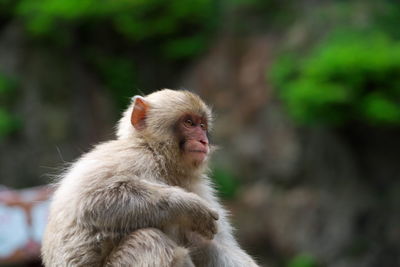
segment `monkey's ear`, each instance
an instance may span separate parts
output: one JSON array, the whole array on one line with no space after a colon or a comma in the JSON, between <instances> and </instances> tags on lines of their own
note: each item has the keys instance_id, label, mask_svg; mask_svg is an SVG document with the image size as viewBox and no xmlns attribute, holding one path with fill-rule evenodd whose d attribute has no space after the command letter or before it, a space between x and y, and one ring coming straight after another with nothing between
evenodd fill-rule
<instances>
[{"instance_id":1,"label":"monkey's ear","mask_svg":"<svg viewBox=\"0 0 400 267\"><path fill-rule=\"evenodd\" d=\"M131 123L137 131L138 130L143 130L145 127L145 120L147 113L149 105L148 104L144 99L143 97L139 96L135 96L133 99L134 104L133 105L133 110L131 116Z\"/></svg>"}]
</instances>

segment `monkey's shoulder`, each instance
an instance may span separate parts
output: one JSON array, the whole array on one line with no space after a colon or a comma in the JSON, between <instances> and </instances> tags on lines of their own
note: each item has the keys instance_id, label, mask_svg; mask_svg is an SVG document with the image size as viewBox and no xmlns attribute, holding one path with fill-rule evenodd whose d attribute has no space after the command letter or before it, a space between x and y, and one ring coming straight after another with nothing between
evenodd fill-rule
<instances>
[{"instance_id":1,"label":"monkey's shoulder","mask_svg":"<svg viewBox=\"0 0 400 267\"><path fill-rule=\"evenodd\" d=\"M97 145L91 150L83 155L72 164L62 176L61 184L68 184L67 180L78 180L82 182L88 181L92 182L96 182L96 180L102 180L112 176L135 175L136 170L143 170L143 165L148 165L148 168L152 168L152 156L137 144L123 140L112 140Z\"/></svg>"},{"instance_id":2,"label":"monkey's shoulder","mask_svg":"<svg viewBox=\"0 0 400 267\"><path fill-rule=\"evenodd\" d=\"M149 162L152 158L151 153L142 145L136 142L132 142L132 140L111 140L97 145L90 151L82 156L78 161L92 162L96 164L103 165L102 167L110 166L115 167L119 165L123 165L126 163L133 164L138 161L144 161Z\"/></svg>"},{"instance_id":3,"label":"monkey's shoulder","mask_svg":"<svg viewBox=\"0 0 400 267\"><path fill-rule=\"evenodd\" d=\"M146 150L142 145L137 142L131 140L125 139L115 139L117 140L112 140L101 143L94 146L92 150L87 153L83 155L83 158L87 157L92 158L104 157L107 158L130 157L133 155L140 154L146 152Z\"/></svg>"}]
</instances>

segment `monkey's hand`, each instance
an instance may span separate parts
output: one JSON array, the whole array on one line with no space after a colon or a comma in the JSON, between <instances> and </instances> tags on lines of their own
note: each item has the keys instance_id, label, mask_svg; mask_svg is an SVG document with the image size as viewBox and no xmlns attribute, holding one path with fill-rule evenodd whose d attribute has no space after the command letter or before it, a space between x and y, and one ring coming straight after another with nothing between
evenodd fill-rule
<instances>
[{"instance_id":1,"label":"monkey's hand","mask_svg":"<svg viewBox=\"0 0 400 267\"><path fill-rule=\"evenodd\" d=\"M218 213L214 210L210 208L208 203L194 193L184 192L184 196L181 200L182 202L183 211L178 217L180 221L180 225L191 231L195 232L199 234L210 241L218 231L217 226L217 221L219 217ZM181 193L179 197L183 196Z\"/></svg>"}]
</instances>

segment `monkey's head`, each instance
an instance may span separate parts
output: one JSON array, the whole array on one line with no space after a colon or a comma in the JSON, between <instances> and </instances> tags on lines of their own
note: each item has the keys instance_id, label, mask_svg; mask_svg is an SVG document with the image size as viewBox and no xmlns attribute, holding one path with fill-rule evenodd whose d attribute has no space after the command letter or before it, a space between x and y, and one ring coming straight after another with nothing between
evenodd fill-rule
<instances>
[{"instance_id":1,"label":"monkey's head","mask_svg":"<svg viewBox=\"0 0 400 267\"><path fill-rule=\"evenodd\" d=\"M153 147L159 148L159 153L167 152L169 157L179 157L178 161L197 167L203 165L207 160L210 150L208 135L209 130L211 127L212 116L210 108L201 100L199 96L187 91L177 91L166 89L152 93L144 97L136 96L133 99L132 104L125 113L119 124L117 135L119 139L126 138L138 138L147 143Z\"/></svg>"}]
</instances>

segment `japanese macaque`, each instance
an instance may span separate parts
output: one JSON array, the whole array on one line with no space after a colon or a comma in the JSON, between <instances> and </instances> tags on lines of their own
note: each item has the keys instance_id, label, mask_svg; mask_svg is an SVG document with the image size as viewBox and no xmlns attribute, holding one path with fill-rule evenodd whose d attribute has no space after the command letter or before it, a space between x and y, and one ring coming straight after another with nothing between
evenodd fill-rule
<instances>
[{"instance_id":1,"label":"japanese macaque","mask_svg":"<svg viewBox=\"0 0 400 267\"><path fill-rule=\"evenodd\" d=\"M42 246L42 255L45 266L94 266L183 267L202 266L227 267L250 267L258 266L252 258L239 247L232 234L232 229L227 219L226 212L218 202L207 174L207 165L211 148L208 138L208 132L211 126L211 111L198 96L187 91L176 91L165 89L143 97L137 96L133 98L132 104L124 114L118 125L117 139L99 145L76 161L62 177L51 204L49 219Z\"/></svg>"}]
</instances>

